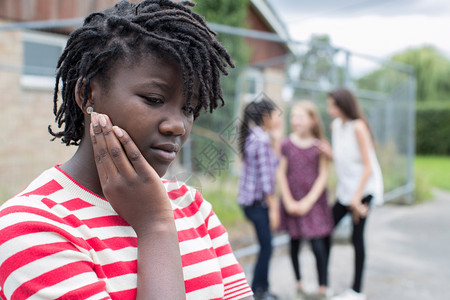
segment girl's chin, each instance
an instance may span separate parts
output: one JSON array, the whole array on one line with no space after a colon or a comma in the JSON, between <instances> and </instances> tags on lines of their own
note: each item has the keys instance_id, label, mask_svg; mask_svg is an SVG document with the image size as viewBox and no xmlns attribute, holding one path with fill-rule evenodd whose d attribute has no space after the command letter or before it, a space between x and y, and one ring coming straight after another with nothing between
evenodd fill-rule
<instances>
[{"instance_id":1,"label":"girl's chin","mask_svg":"<svg viewBox=\"0 0 450 300\"><path fill-rule=\"evenodd\" d=\"M161 166L158 168L154 168L156 172L159 176L161 178L166 174L168 170L168 166L166 167L161 167Z\"/></svg>"},{"instance_id":2,"label":"girl's chin","mask_svg":"<svg viewBox=\"0 0 450 300\"><path fill-rule=\"evenodd\" d=\"M147 159L147 161L150 165L153 168L160 178L162 178L167 172L169 168L170 164L170 163L165 164L165 163L163 164L159 162L157 162L151 161Z\"/></svg>"}]
</instances>

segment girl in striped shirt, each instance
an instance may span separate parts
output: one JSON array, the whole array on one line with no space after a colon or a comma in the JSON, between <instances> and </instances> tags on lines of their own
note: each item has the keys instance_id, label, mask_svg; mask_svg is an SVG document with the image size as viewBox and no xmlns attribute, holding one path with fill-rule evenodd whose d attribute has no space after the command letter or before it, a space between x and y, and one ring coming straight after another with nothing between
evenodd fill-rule
<instances>
[{"instance_id":1,"label":"girl in striped shirt","mask_svg":"<svg viewBox=\"0 0 450 300\"><path fill-rule=\"evenodd\" d=\"M77 151L71 159L44 172L23 191L5 203L0 210L0 299L236 299L253 298L242 269L232 252L226 231L208 203L197 191L183 184L161 180L189 135L194 121L203 108L211 111L223 102L219 73L227 74L226 65L233 66L230 56L214 37L202 18L183 5L166 0L151 0L138 3L122 1L111 9L89 15L82 26L71 34L66 47L58 62L54 101L54 109L59 131L48 130L67 145L78 145Z\"/></svg>"}]
</instances>

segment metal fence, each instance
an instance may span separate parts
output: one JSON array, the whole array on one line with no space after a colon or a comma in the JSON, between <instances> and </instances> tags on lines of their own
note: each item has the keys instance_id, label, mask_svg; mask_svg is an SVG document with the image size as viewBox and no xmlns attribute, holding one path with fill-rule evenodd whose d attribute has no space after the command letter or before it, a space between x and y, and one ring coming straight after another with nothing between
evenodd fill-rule
<instances>
[{"instance_id":1,"label":"metal fence","mask_svg":"<svg viewBox=\"0 0 450 300\"><path fill-rule=\"evenodd\" d=\"M377 155L382 169L385 188L385 201L399 199L405 202L412 202L414 190L415 121L415 76L410 66L374 57L353 52L347 49L335 47L327 43L282 40L274 34L242 29L237 30L226 26L212 24L213 28L219 32L289 44L293 48L297 48L297 53L238 67L231 76L235 79L234 88L226 90L227 99L234 108L228 111L230 122L211 126L215 133L209 135L207 140L214 141L215 149L201 148L215 153L216 158L222 157L221 162L229 165L220 167L217 160L210 160L216 164L207 165L205 175L214 176L221 173L226 169L232 174L239 174L239 159L236 152L236 132L230 133L231 127L236 131L243 104L262 92L268 94L281 109L285 120L285 134L289 133L289 114L291 106L298 100L311 100L318 106L325 126L328 138L330 138L329 125L331 121L326 112L326 104L327 92L337 87L344 86L355 92L367 117L375 140ZM281 64L285 66L282 75L278 74L274 75L265 71ZM205 168L204 162L201 167L193 165L185 166L201 173ZM198 150L189 153L194 157L198 154ZM194 131L194 138L206 138L196 136ZM331 186L335 179L331 177Z\"/></svg>"},{"instance_id":2,"label":"metal fence","mask_svg":"<svg viewBox=\"0 0 450 300\"><path fill-rule=\"evenodd\" d=\"M286 44L298 50L288 55L237 67L225 81L224 88L225 99L229 103L210 118L206 116L194 129L191 137L184 149L179 164L175 165L170 176L185 174L196 174L215 178L224 174L235 176L239 173L239 159L237 154L236 131L240 121L240 115L243 104L262 92L267 93L284 113L287 134L289 130L288 117L290 108L295 101L307 99L315 102L319 108L327 129L330 121L326 113L326 92L338 86L345 86L354 91L360 100L366 113L376 141L377 151L384 177L386 201L401 197L410 202L414 189L414 177L413 162L415 151L415 77L411 69L407 66L360 54L324 43L312 43L301 41L285 41L274 34L237 28L216 24L210 24L213 30L225 35L234 35ZM11 112L17 112L17 116L25 116L21 107L36 98L48 97L48 115L35 116L40 112L30 107L29 115L39 119L48 118L46 124L51 123L51 93L29 85L23 64L27 52L22 49L23 54L18 54L17 63L10 59L8 51L0 53L0 78L6 79L17 78L17 88L7 84L0 86L0 91L3 95L2 104L7 108L0 112L4 130L0 137L1 144L0 151L3 157L0 161L0 190L28 182L39 173L30 170L43 170L41 159L36 162L30 158L42 157L42 152L30 156L30 143L20 142L20 135L14 136L18 131L17 120L11 119ZM63 21L33 22L0 26L0 36L5 44L28 36L27 40L28 46L34 46L32 29L53 28L79 25L80 19ZM53 40L53 45L59 45L60 41ZM39 69L32 69L34 76ZM219 120L214 115L220 115ZM44 126L41 130L45 133Z\"/></svg>"}]
</instances>

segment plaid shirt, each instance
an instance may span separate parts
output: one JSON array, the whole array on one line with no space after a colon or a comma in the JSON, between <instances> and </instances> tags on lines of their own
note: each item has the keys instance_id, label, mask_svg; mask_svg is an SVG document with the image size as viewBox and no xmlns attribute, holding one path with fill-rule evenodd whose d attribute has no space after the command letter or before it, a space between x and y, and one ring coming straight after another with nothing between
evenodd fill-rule
<instances>
[{"instance_id":1,"label":"plaid shirt","mask_svg":"<svg viewBox=\"0 0 450 300\"><path fill-rule=\"evenodd\" d=\"M273 195L275 188L275 174L278 161L272 146L269 135L260 127L256 126L251 129L249 136L246 138L245 147L245 156L242 174L240 175L239 188L238 203L243 206L250 206L256 201L263 201L262 204L267 205L265 202L265 195Z\"/></svg>"}]
</instances>

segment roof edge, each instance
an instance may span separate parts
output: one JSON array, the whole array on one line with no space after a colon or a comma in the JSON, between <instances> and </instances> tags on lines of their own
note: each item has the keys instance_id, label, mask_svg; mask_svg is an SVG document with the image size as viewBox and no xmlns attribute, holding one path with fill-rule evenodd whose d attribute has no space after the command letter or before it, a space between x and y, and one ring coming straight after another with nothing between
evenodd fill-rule
<instances>
[{"instance_id":1,"label":"roof edge","mask_svg":"<svg viewBox=\"0 0 450 300\"><path fill-rule=\"evenodd\" d=\"M250 0L250 2L257 10L266 20L269 26L273 27L272 28L279 37L286 42L286 45L291 53L296 53L295 46L292 42L291 44L292 39L286 26L282 20L276 12L271 4L266 0Z\"/></svg>"}]
</instances>

